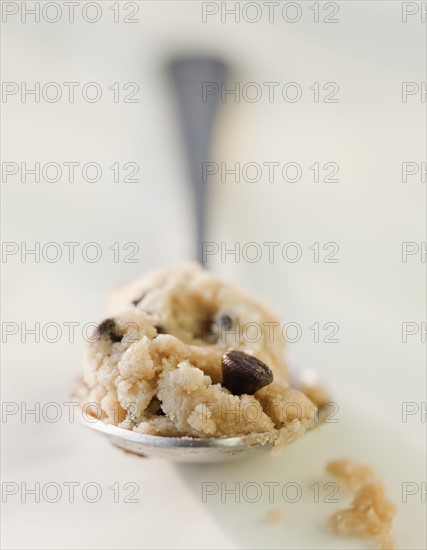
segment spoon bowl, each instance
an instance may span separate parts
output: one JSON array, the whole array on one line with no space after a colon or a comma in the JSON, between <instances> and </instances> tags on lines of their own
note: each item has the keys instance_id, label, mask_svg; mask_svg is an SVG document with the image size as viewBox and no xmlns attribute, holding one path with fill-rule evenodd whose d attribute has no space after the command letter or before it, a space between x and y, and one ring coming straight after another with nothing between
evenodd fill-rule
<instances>
[{"instance_id":1,"label":"spoon bowl","mask_svg":"<svg viewBox=\"0 0 427 550\"><path fill-rule=\"evenodd\" d=\"M275 436L269 433L254 433L246 435L230 437L212 438L168 437L143 434L121 428L85 414L80 414L79 418L84 425L100 433L116 446L128 452L145 457L157 457L180 462L207 463L214 463L246 458L257 455L271 449L275 440ZM317 419L309 426L307 431L314 429L324 422L327 416L327 405L319 409Z\"/></svg>"},{"instance_id":2,"label":"spoon bowl","mask_svg":"<svg viewBox=\"0 0 427 550\"><path fill-rule=\"evenodd\" d=\"M211 463L245 458L256 455L271 448L275 438L270 434L258 433L235 437L213 438L167 437L145 434L141 434L112 425L91 417L86 417L79 415L84 425L104 435L110 442L126 451L142 456L166 458L170 460L184 462Z\"/></svg>"}]
</instances>

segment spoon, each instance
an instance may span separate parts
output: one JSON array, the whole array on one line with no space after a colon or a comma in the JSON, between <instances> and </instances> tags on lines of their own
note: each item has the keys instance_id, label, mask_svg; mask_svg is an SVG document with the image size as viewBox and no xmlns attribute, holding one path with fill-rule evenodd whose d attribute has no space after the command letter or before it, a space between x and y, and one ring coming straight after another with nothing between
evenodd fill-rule
<instances>
[{"instance_id":1,"label":"spoon","mask_svg":"<svg viewBox=\"0 0 427 550\"><path fill-rule=\"evenodd\" d=\"M196 256L199 261L203 262L202 252L205 230L206 185L202 180L202 163L207 160L211 135L215 116L218 106L218 98L210 98L207 102L202 101L202 83L216 83L219 89L227 71L226 65L218 59L206 57L188 57L173 60L169 66L169 72L174 84L179 106L186 148L190 179L193 192L197 242ZM217 438L165 437L138 433L106 423L82 412L79 418L83 424L107 437L113 444L129 452L142 456L160 457L180 462L210 463L247 458L264 452L272 448L275 437L269 433L254 433L247 435ZM314 428L324 421L321 409L317 419L309 429Z\"/></svg>"},{"instance_id":2,"label":"spoon","mask_svg":"<svg viewBox=\"0 0 427 550\"><path fill-rule=\"evenodd\" d=\"M270 433L253 433L246 435L230 437L212 438L166 437L154 435L142 434L121 428L111 424L107 424L80 409L79 420L82 424L105 436L108 440L116 446L134 454L146 457L158 457L180 462L207 463L215 463L252 457L271 449L276 437ZM316 419L308 426L307 431L313 430L327 420L330 415L328 403L319 408ZM297 387L305 379L310 378L310 384L317 385L317 379L312 369L308 369L295 376L292 387Z\"/></svg>"},{"instance_id":3,"label":"spoon","mask_svg":"<svg viewBox=\"0 0 427 550\"><path fill-rule=\"evenodd\" d=\"M194 213L196 228L196 259L203 264L203 244L205 240L205 212L207 183L203 182L202 171L202 164L208 160L212 132L216 113L219 106L219 94L210 94L203 98L203 89L208 86L219 90L227 74L227 66L219 59L208 57L183 57L174 59L169 65L169 73L173 83L178 104L186 152L189 176L194 202Z\"/></svg>"},{"instance_id":4,"label":"spoon","mask_svg":"<svg viewBox=\"0 0 427 550\"><path fill-rule=\"evenodd\" d=\"M120 428L96 419L82 412L79 418L83 424L106 436L111 443L127 451L141 456L165 458L173 461L203 463L212 463L253 456L271 448L273 441L272 435L262 433L233 437L201 439L186 437L179 438L142 434Z\"/></svg>"}]
</instances>

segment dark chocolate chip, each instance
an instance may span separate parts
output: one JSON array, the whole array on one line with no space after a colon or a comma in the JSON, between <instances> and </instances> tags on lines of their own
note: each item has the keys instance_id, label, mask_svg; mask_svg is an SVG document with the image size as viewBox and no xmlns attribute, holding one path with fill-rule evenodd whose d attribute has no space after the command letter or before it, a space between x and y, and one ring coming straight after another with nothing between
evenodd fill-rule
<instances>
[{"instance_id":1,"label":"dark chocolate chip","mask_svg":"<svg viewBox=\"0 0 427 550\"><path fill-rule=\"evenodd\" d=\"M269 367L261 361L254 357L243 352L233 350L224 354L222 358L222 370L223 378L222 385L228 389L235 395L247 394L251 395L260 389L270 384L273 380L273 374Z\"/></svg>"},{"instance_id":2,"label":"dark chocolate chip","mask_svg":"<svg viewBox=\"0 0 427 550\"><path fill-rule=\"evenodd\" d=\"M113 318L108 318L103 321L98 325L97 330L97 334L99 337L106 336L114 342L119 342L123 339L123 334L120 334L118 328L118 324Z\"/></svg>"},{"instance_id":3,"label":"dark chocolate chip","mask_svg":"<svg viewBox=\"0 0 427 550\"><path fill-rule=\"evenodd\" d=\"M142 300L146 295L148 293L144 293L143 295L136 299L132 301L132 304L135 306L137 306Z\"/></svg>"},{"instance_id":4,"label":"dark chocolate chip","mask_svg":"<svg viewBox=\"0 0 427 550\"><path fill-rule=\"evenodd\" d=\"M226 330L231 330L232 326L233 326L233 322L230 316L226 314L222 314L218 319L218 322L220 326Z\"/></svg>"},{"instance_id":5,"label":"dark chocolate chip","mask_svg":"<svg viewBox=\"0 0 427 550\"><path fill-rule=\"evenodd\" d=\"M214 317L214 319L205 321L202 324L202 334L201 339L205 342L209 344L213 344L217 343L221 339L222 343L225 341L221 331L228 331L232 329L234 324L233 319L229 315L225 314L221 314Z\"/></svg>"},{"instance_id":6,"label":"dark chocolate chip","mask_svg":"<svg viewBox=\"0 0 427 550\"><path fill-rule=\"evenodd\" d=\"M161 403L159 399L157 397L153 397L150 402L146 409L148 413L154 414L158 416L164 416L165 414L161 407Z\"/></svg>"},{"instance_id":7,"label":"dark chocolate chip","mask_svg":"<svg viewBox=\"0 0 427 550\"><path fill-rule=\"evenodd\" d=\"M160 325L155 325L155 328L158 334L168 334L166 330Z\"/></svg>"}]
</instances>

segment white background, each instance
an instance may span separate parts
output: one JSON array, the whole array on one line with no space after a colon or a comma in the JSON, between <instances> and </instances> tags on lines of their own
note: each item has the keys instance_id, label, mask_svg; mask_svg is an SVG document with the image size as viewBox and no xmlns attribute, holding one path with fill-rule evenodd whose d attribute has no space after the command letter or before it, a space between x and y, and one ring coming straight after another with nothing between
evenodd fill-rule
<instances>
[{"instance_id":1,"label":"white background","mask_svg":"<svg viewBox=\"0 0 427 550\"><path fill-rule=\"evenodd\" d=\"M425 506L419 493L402 502L402 482L425 482L425 426L419 413L402 422L402 402L425 403L425 348L419 333L402 342L402 322L425 322L425 266L419 254L401 262L402 242L425 242L425 185L418 174L402 184L401 162L425 160L425 105L419 93L402 102L402 82L425 82L425 27L418 13L403 23L401 2L340 2L337 24L313 23L312 2L301 2L301 19L291 25L279 13L271 24L266 10L258 23L222 21L219 13L202 22L201 2L172 2L139 2L138 24L112 23L111 2L102 2L102 19L93 25L82 20L80 4L73 24L65 16L57 23L21 21L18 13L3 23L2 80L32 87L35 82L99 82L104 94L99 103L74 102L21 101L19 94L3 99L3 162L99 162L106 173L99 183L77 182L21 182L19 175L2 182L2 240L33 248L35 242L98 242L104 255L98 263L88 263L77 253L76 261L34 262L34 256L2 258L2 323L59 323L64 333L57 343L21 341L21 330L3 345L2 400L24 407L67 402L71 386L80 372L84 347L82 325L103 318L102 297L110 288L149 269L191 258L194 246L191 198L178 119L165 65L172 56L197 53L221 56L232 68L229 82L281 82L298 82L303 92L300 102L288 103L279 96L270 104L266 92L257 103L229 99L221 105L210 161L219 162L300 162L304 173L299 183L268 182L265 176L257 183L209 178L208 240L234 247L235 243L296 242L302 247L302 260L290 264L277 255L271 264L265 251L258 263L213 256L209 266L218 274L253 291L273 305L283 320L301 325L301 340L287 346L291 363L316 369L339 405L338 421L295 444L280 458L261 457L244 463L214 466L179 465L127 455L64 416L56 423L2 416L2 481L17 483L80 482L73 504L65 493L58 503L22 501L20 492L3 503L2 544L8 548L366 548L370 541L332 537L327 528L327 516L351 499L341 490L340 504L314 503L310 484L329 480L322 471L327 460L346 455L375 466L381 473L398 508L396 534L402 549L425 548ZM202 482L219 483L299 483L304 494L298 504L284 502L280 490L271 504L266 490L258 503L222 501L219 493L202 503ZM130 161L140 163L140 183L113 183L108 165ZM139 103L113 103L109 85L131 81L140 83ZM313 183L310 167L315 162L338 162L340 183ZM339 103L315 103L309 85L333 81L340 85ZM114 263L109 245L133 241L139 243L138 263ZM337 322L340 343L313 343L312 323ZM114 503L111 484L137 482L139 503ZM338 263L313 262L312 243L339 243ZM103 492L100 502L84 502L81 485L98 482ZM276 507L284 508L284 523L274 528L265 523L266 512ZM74 343L70 342L63 322L79 322Z\"/></svg>"}]
</instances>

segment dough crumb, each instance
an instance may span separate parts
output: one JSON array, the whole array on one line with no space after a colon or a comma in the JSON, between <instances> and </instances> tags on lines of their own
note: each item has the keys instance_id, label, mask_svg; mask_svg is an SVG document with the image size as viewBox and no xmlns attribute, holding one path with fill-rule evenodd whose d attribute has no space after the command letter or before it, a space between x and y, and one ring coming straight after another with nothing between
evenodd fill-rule
<instances>
[{"instance_id":1,"label":"dough crumb","mask_svg":"<svg viewBox=\"0 0 427 550\"><path fill-rule=\"evenodd\" d=\"M278 508L273 508L275 509L270 510L268 514L267 515L267 522L272 525L277 525L283 521L283 518L284 514L282 509Z\"/></svg>"},{"instance_id":2,"label":"dough crumb","mask_svg":"<svg viewBox=\"0 0 427 550\"><path fill-rule=\"evenodd\" d=\"M385 535L378 537L378 549L381 550L396 550L398 547L396 539L393 534L387 534L389 535Z\"/></svg>"},{"instance_id":3,"label":"dough crumb","mask_svg":"<svg viewBox=\"0 0 427 550\"><path fill-rule=\"evenodd\" d=\"M348 458L344 458L328 463L326 469L328 473L341 480L353 491L356 491L363 486L372 481L375 481L378 477L374 469L368 466L354 462L354 461Z\"/></svg>"},{"instance_id":4,"label":"dough crumb","mask_svg":"<svg viewBox=\"0 0 427 550\"><path fill-rule=\"evenodd\" d=\"M349 508L339 510L330 517L329 524L333 532L338 535L349 536L361 536L365 535L375 537L379 549L397 550L397 543L391 532L392 524L396 511L395 505L387 498L384 484L378 477L375 471L371 467L359 464L350 459L346 458L328 463L326 468L327 472L344 481L355 494L352 502Z\"/></svg>"},{"instance_id":5,"label":"dough crumb","mask_svg":"<svg viewBox=\"0 0 427 550\"><path fill-rule=\"evenodd\" d=\"M341 535L352 535L365 534L374 536L381 535L385 535L389 533L395 513L395 507L386 497L384 485L378 481L367 484L358 490L350 507L346 509L338 511L331 516L330 524L334 532Z\"/></svg>"}]
</instances>

